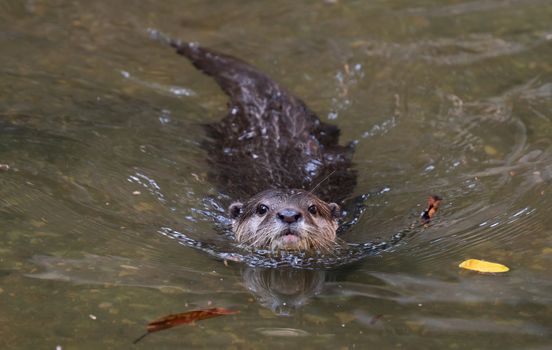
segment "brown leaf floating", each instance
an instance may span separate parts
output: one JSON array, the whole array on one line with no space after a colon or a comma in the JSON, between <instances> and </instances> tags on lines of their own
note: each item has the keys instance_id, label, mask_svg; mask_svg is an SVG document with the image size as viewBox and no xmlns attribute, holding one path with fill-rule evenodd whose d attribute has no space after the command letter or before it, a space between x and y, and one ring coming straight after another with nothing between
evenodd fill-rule
<instances>
[{"instance_id":1,"label":"brown leaf floating","mask_svg":"<svg viewBox=\"0 0 552 350\"><path fill-rule=\"evenodd\" d=\"M440 204L442 200L442 198L436 195L430 195L428 199L428 206L426 210L422 213L421 217L424 224L429 223L430 220L435 216Z\"/></svg>"},{"instance_id":2,"label":"brown leaf floating","mask_svg":"<svg viewBox=\"0 0 552 350\"><path fill-rule=\"evenodd\" d=\"M236 314L240 311L221 308L218 307L209 309L197 310L181 313L168 315L160 318L148 323L147 328L147 332L138 338L133 343L135 344L151 333L171 328L178 325L185 324L192 324L197 321L219 316Z\"/></svg>"}]
</instances>

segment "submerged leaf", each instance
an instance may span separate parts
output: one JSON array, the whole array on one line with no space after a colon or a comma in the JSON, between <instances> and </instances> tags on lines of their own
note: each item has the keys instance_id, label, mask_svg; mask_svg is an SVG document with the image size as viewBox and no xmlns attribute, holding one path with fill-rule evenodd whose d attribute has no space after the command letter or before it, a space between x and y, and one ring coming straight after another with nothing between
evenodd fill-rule
<instances>
[{"instance_id":1,"label":"submerged leaf","mask_svg":"<svg viewBox=\"0 0 552 350\"><path fill-rule=\"evenodd\" d=\"M230 310L222 308L210 308L212 309L198 310L176 314L169 315L150 322L147 327L148 332L153 332L173 327L174 326L182 324L189 324L201 320L218 316L236 314L240 312L238 311Z\"/></svg>"},{"instance_id":2,"label":"submerged leaf","mask_svg":"<svg viewBox=\"0 0 552 350\"><path fill-rule=\"evenodd\" d=\"M469 259L462 262L458 267L479 272L496 273L506 272L510 269L506 266L501 264L475 259Z\"/></svg>"},{"instance_id":3,"label":"submerged leaf","mask_svg":"<svg viewBox=\"0 0 552 350\"><path fill-rule=\"evenodd\" d=\"M147 332L133 342L136 343L142 339L148 334L162 330L171 328L178 325L185 324L192 324L197 321L219 316L236 314L240 311L221 308L210 308L212 309L196 310L177 314L173 314L162 317L151 322L147 326Z\"/></svg>"}]
</instances>

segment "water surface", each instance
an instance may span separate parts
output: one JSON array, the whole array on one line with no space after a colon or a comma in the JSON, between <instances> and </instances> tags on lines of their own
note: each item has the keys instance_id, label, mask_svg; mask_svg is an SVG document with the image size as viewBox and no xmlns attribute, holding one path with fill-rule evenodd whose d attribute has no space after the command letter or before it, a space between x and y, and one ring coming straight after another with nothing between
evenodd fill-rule
<instances>
[{"instance_id":1,"label":"water surface","mask_svg":"<svg viewBox=\"0 0 552 350\"><path fill-rule=\"evenodd\" d=\"M551 187L552 173L552 4L540 0L434 1L246 1L18 1L0 0L0 163L10 167L0 173L0 347L8 349L129 349L150 320L166 314L216 306L240 310L241 314L217 318L153 334L137 344L135 348L213 348L246 349L266 348L345 349L374 347L384 349L544 349L552 346L552 275ZM262 269L231 261L227 265L205 252L185 246L163 234L169 229L231 251L231 245L212 219L231 201L206 179L209 168L200 144L204 136L201 124L223 117L227 100L214 83L165 46L148 38L147 28L155 28L174 37L201 43L250 61L302 98L324 120L340 125L343 141L358 141L354 160L359 182L351 198L368 193L362 217L342 238L352 243L385 241L416 221L430 193L446 198L436 220L427 228L408 233L399 244L350 264L337 264L328 269ZM512 270L503 276L483 275L457 269L457 265L466 258L480 258L507 264Z\"/></svg>"}]
</instances>

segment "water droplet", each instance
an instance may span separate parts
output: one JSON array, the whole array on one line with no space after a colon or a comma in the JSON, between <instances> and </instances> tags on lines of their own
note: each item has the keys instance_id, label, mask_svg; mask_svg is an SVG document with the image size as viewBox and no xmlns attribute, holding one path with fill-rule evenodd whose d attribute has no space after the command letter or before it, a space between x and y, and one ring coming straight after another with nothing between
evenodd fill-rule
<instances>
[{"instance_id":1,"label":"water droplet","mask_svg":"<svg viewBox=\"0 0 552 350\"><path fill-rule=\"evenodd\" d=\"M430 172L434 170L435 168L435 166L433 165L429 165L423 170L426 172Z\"/></svg>"}]
</instances>

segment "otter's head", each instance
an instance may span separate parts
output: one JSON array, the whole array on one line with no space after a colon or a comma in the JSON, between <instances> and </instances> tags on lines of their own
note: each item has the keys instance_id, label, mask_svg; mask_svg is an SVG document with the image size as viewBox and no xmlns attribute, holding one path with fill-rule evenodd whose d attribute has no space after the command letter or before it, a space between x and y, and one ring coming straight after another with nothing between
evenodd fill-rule
<instances>
[{"instance_id":1,"label":"otter's head","mask_svg":"<svg viewBox=\"0 0 552 350\"><path fill-rule=\"evenodd\" d=\"M233 222L233 231L238 242L254 248L304 250L311 250L328 251L335 247L336 233L338 227L339 207L336 203L327 203L307 191L299 190L267 190L254 196L244 204L238 202L231 205L229 209Z\"/></svg>"}]
</instances>

